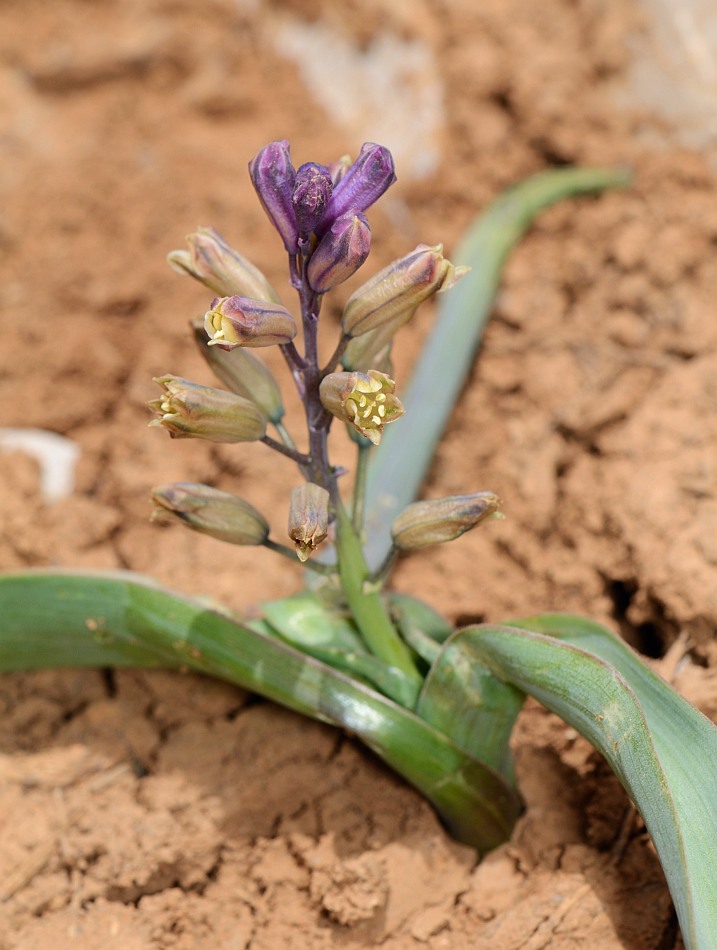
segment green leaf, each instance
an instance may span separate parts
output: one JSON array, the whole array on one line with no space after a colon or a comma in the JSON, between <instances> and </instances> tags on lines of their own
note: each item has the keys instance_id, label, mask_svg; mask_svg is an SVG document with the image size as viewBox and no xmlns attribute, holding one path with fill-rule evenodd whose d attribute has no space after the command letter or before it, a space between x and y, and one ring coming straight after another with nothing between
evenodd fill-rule
<instances>
[{"instance_id":1,"label":"green leaf","mask_svg":"<svg viewBox=\"0 0 717 950\"><path fill-rule=\"evenodd\" d=\"M446 642L429 672L416 706L416 714L450 737L456 744L498 771L513 786L515 782L514 762L510 744L510 737L517 717L524 703L525 693L496 677L484 663L477 661L465 644L465 638L459 632Z\"/></svg>"},{"instance_id":2,"label":"green leaf","mask_svg":"<svg viewBox=\"0 0 717 950\"><path fill-rule=\"evenodd\" d=\"M509 627L485 625L464 630L452 642L463 644L465 659L487 665L497 676L532 695L574 727L604 755L640 811L660 857L674 901L686 947L704 950L717 945L717 728L646 667L620 639L597 623L567 615L540 615L515 622Z\"/></svg>"},{"instance_id":3,"label":"green leaf","mask_svg":"<svg viewBox=\"0 0 717 950\"><path fill-rule=\"evenodd\" d=\"M303 591L289 597L278 600L265 602L262 606L263 616L279 634L290 643L301 648L321 648L338 649L360 653L367 652L362 639L355 626L346 616L342 616L326 607L317 594L311 591Z\"/></svg>"},{"instance_id":4,"label":"green leaf","mask_svg":"<svg viewBox=\"0 0 717 950\"><path fill-rule=\"evenodd\" d=\"M375 691L287 645L198 602L167 591L133 574L40 571L0 576L0 671L63 666L145 666L199 670L245 687L305 715L349 730L431 801L453 836L484 853L507 839L520 811L519 797L502 777L423 720Z\"/></svg>"},{"instance_id":5,"label":"green leaf","mask_svg":"<svg viewBox=\"0 0 717 950\"><path fill-rule=\"evenodd\" d=\"M565 168L539 173L501 194L476 220L451 258L454 264L469 264L473 270L445 295L441 295L437 320L412 375L409 387L401 389L400 396L406 410L406 419L385 431L378 449L373 454L366 482L366 557L370 568L377 571L391 547L390 527L395 517L417 497L449 417L471 370L499 284L504 263L509 253L540 211L563 198L592 193L629 184L630 173L622 169Z\"/></svg>"},{"instance_id":6,"label":"green leaf","mask_svg":"<svg viewBox=\"0 0 717 950\"><path fill-rule=\"evenodd\" d=\"M317 594L311 591L304 591L283 599L266 602L262 605L264 616L269 625L269 632L274 631L284 640L303 652L335 668L358 677L403 706L413 708L416 696L416 685L401 670L382 661L368 652L356 627L350 620L325 605ZM252 623L252 629L260 629Z\"/></svg>"}]
</instances>

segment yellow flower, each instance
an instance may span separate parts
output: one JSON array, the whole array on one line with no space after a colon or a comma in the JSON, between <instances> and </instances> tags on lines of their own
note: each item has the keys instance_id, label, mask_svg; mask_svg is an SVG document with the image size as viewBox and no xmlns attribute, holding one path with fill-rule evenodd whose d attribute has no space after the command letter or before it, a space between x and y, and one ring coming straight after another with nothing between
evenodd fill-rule
<instances>
[{"instance_id":1,"label":"yellow flower","mask_svg":"<svg viewBox=\"0 0 717 950\"><path fill-rule=\"evenodd\" d=\"M375 370L370 370L366 373L356 372L342 372L329 374L322 382L320 388L320 397L323 405L333 415L350 425L375 445L379 445L384 426L403 415L405 410L399 399L394 395L395 383L389 376Z\"/></svg>"}]
</instances>

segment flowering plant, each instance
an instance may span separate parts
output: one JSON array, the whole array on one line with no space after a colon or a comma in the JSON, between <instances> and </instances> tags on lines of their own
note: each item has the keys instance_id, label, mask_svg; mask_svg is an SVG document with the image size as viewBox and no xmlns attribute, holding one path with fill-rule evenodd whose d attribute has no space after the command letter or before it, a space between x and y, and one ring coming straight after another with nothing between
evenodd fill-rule
<instances>
[{"instance_id":1,"label":"flowering plant","mask_svg":"<svg viewBox=\"0 0 717 950\"><path fill-rule=\"evenodd\" d=\"M346 301L335 351L322 366L317 330L324 296L363 267L370 250L370 226L365 213L396 179L389 150L367 142L354 163L292 165L288 142L265 146L248 166L255 190L287 253L290 284L299 296L298 322L262 273L212 229L203 227L189 237L189 248L169 254L172 267L199 280L216 294L193 334L224 389L201 385L170 374L155 379L162 393L150 403L157 425L174 438L197 438L220 443L260 442L296 463L296 482L287 493L287 543L272 538L269 523L250 501L205 485L178 482L153 489L156 514L228 543L264 547L303 566L313 581L301 594L264 604L259 619L242 619L160 588L145 579L122 573L27 572L0 577L0 670L67 665L159 666L197 669L252 689L301 713L349 729L428 797L453 835L484 853L508 837L521 808L508 740L526 694L532 694L581 732L603 753L637 805L660 853L688 947L714 947L717 816L717 729L669 688L616 635L579 617L551 614L458 630L419 599L390 592L386 581L399 554L451 540L500 514L497 494L484 490L439 499L415 500L433 449L470 366L505 256L537 211L561 197L624 183L623 173L568 169L536 176L497 200L477 222L451 264L439 246L420 245L364 282ZM393 341L421 302L451 290L406 394L399 397L390 364ZM306 418L305 446L287 430L281 387L255 350L279 346ZM331 461L330 433L342 423L356 445L357 460L350 500L344 488L347 473Z\"/></svg>"}]
</instances>

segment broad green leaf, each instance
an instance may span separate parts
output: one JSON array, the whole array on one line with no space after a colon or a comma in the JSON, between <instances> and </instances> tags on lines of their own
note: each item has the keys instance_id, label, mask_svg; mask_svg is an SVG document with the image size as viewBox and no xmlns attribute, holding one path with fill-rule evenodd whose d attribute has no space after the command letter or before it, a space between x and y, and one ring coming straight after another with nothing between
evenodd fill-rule
<instances>
[{"instance_id":1,"label":"broad green leaf","mask_svg":"<svg viewBox=\"0 0 717 950\"><path fill-rule=\"evenodd\" d=\"M318 595L311 591L303 591L287 598L263 603L262 610L264 617L279 634L290 643L301 648L318 648L337 649L359 653L365 653L366 649L362 639L355 626L348 618L328 609L321 601Z\"/></svg>"},{"instance_id":2,"label":"broad green leaf","mask_svg":"<svg viewBox=\"0 0 717 950\"><path fill-rule=\"evenodd\" d=\"M455 629L451 623L437 611L429 605L417 598L402 593L390 592L389 597L391 613L395 620L402 629L411 627L416 628L439 644L445 642Z\"/></svg>"},{"instance_id":3,"label":"broad green leaf","mask_svg":"<svg viewBox=\"0 0 717 950\"><path fill-rule=\"evenodd\" d=\"M567 615L542 615L515 622L509 627L485 625L464 630L451 642L462 643L465 659L484 664L503 680L532 695L574 727L604 755L640 811L660 857L676 907L686 946L698 950L717 947L717 728L656 675L614 634L594 622Z\"/></svg>"},{"instance_id":4,"label":"broad green leaf","mask_svg":"<svg viewBox=\"0 0 717 950\"><path fill-rule=\"evenodd\" d=\"M411 709L415 703L416 688L414 682L406 677L400 670L382 661L368 652L360 635L351 621L337 611L326 607L316 592L304 591L283 599L263 603L262 609L269 633L274 631L285 641L303 652L337 669L358 677L403 706ZM252 629L259 629L253 623Z\"/></svg>"},{"instance_id":5,"label":"broad green leaf","mask_svg":"<svg viewBox=\"0 0 717 950\"><path fill-rule=\"evenodd\" d=\"M501 194L476 220L450 259L455 263L471 265L472 271L445 295L441 295L437 320L414 370L408 388L401 387L400 396L406 410L406 420L386 429L370 463L366 488L367 537L366 554L369 567L375 571L382 564L391 546L390 527L395 517L416 498L428 472L438 442L469 374L498 288L504 263L509 253L540 211L564 198L592 193L629 184L630 174L621 169L564 168L539 173Z\"/></svg>"},{"instance_id":6,"label":"broad green leaf","mask_svg":"<svg viewBox=\"0 0 717 950\"><path fill-rule=\"evenodd\" d=\"M519 797L498 773L470 755L435 728L387 698L326 665L203 604L172 593L132 574L38 571L0 576L0 671L66 666L141 666L194 669L233 682L312 718L345 728L360 739L431 801L454 837L485 853L507 838L520 811Z\"/></svg>"},{"instance_id":7,"label":"broad green leaf","mask_svg":"<svg viewBox=\"0 0 717 950\"><path fill-rule=\"evenodd\" d=\"M486 666L465 649L465 639L458 633L446 642L429 672L416 706L416 714L447 735L462 748L497 770L513 786L515 782L514 762L510 744L510 737L517 717L524 703L525 693L495 676Z\"/></svg>"}]
</instances>

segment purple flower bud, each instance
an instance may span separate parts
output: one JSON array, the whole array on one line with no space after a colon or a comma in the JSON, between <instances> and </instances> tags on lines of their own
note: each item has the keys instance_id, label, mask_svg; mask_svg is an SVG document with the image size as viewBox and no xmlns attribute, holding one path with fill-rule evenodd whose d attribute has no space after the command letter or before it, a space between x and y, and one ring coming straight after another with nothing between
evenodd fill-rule
<instances>
[{"instance_id":1,"label":"purple flower bud","mask_svg":"<svg viewBox=\"0 0 717 950\"><path fill-rule=\"evenodd\" d=\"M267 215L279 233L287 251L292 254L298 251L298 230L292 197L296 177L296 173L291 161L288 142L283 140L270 143L260 150L249 164L249 171L254 187Z\"/></svg>"},{"instance_id":2,"label":"purple flower bud","mask_svg":"<svg viewBox=\"0 0 717 950\"><path fill-rule=\"evenodd\" d=\"M360 212L350 211L336 219L329 230L321 240L309 260L307 268L308 281L313 290L318 293L325 293L352 276L366 260L370 250L370 229L366 217Z\"/></svg>"},{"instance_id":3,"label":"purple flower bud","mask_svg":"<svg viewBox=\"0 0 717 950\"><path fill-rule=\"evenodd\" d=\"M319 232L324 233L335 219L350 210L364 211L383 195L390 185L396 181L396 177L392 155L387 148L373 143L364 143L358 157L335 186Z\"/></svg>"},{"instance_id":4,"label":"purple flower bud","mask_svg":"<svg viewBox=\"0 0 717 950\"><path fill-rule=\"evenodd\" d=\"M333 183L329 169L316 163L306 163L298 169L292 195L292 200L295 212L299 235L305 238L318 227L324 214L333 190Z\"/></svg>"}]
</instances>

